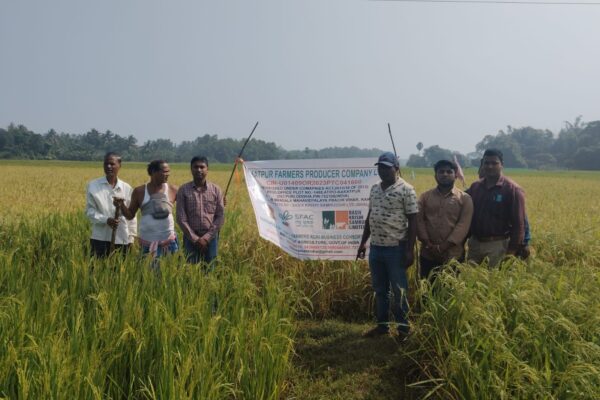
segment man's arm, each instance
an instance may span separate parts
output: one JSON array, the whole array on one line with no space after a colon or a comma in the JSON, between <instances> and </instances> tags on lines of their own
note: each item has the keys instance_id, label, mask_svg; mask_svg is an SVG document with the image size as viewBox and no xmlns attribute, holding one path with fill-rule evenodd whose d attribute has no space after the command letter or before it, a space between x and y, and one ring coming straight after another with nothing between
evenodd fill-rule
<instances>
[{"instance_id":1,"label":"man's arm","mask_svg":"<svg viewBox=\"0 0 600 400\"><path fill-rule=\"evenodd\" d=\"M129 243L134 243L137 236L137 220L138 219L134 218L132 219L127 221L129 239Z\"/></svg>"},{"instance_id":2,"label":"man's arm","mask_svg":"<svg viewBox=\"0 0 600 400\"><path fill-rule=\"evenodd\" d=\"M206 244L213 239L214 239L224 223L224 201L223 196L221 190L217 186L217 202L215 210L212 224L210 228L206 234L202 236L202 239L206 240Z\"/></svg>"},{"instance_id":3,"label":"man's arm","mask_svg":"<svg viewBox=\"0 0 600 400\"><path fill-rule=\"evenodd\" d=\"M405 268L410 267L414 262L414 250L416 238L417 230L417 213L413 214L407 214L408 224L407 240L406 253L406 263Z\"/></svg>"},{"instance_id":4,"label":"man's arm","mask_svg":"<svg viewBox=\"0 0 600 400\"><path fill-rule=\"evenodd\" d=\"M511 221L510 234L510 238L507 253L509 255L515 255L524 239L524 233L525 229L524 225L525 215L525 198L523 190L519 188L514 188L513 193L512 204L510 216Z\"/></svg>"},{"instance_id":5,"label":"man's arm","mask_svg":"<svg viewBox=\"0 0 600 400\"><path fill-rule=\"evenodd\" d=\"M137 208L133 214L133 218L129 219L127 223L128 225L129 239L129 243L134 243L138 235L138 229L136 216ZM140 206L143 201L144 191L142 191L142 196L141 201L140 199L138 203L140 204ZM133 200L135 190L133 191L132 192L132 198ZM133 201L130 201L130 207L132 202Z\"/></svg>"},{"instance_id":6,"label":"man's arm","mask_svg":"<svg viewBox=\"0 0 600 400\"><path fill-rule=\"evenodd\" d=\"M117 206L119 206L123 215L129 220L133 220L143 200L144 193L145 187L141 186L134 189L132 192L129 204L129 206L126 205L124 199L115 199L113 203Z\"/></svg>"},{"instance_id":7,"label":"man's arm","mask_svg":"<svg viewBox=\"0 0 600 400\"><path fill-rule=\"evenodd\" d=\"M87 216L91 223L96 224L106 224L109 217L101 213L98 208L96 201L91 191L92 189L89 184L86 190L86 205L85 212Z\"/></svg>"},{"instance_id":8,"label":"man's arm","mask_svg":"<svg viewBox=\"0 0 600 400\"><path fill-rule=\"evenodd\" d=\"M170 202L175 203L176 201L176 195L178 191L178 186L172 184L168 184L169 186L169 201L172 201Z\"/></svg>"},{"instance_id":9,"label":"man's arm","mask_svg":"<svg viewBox=\"0 0 600 400\"><path fill-rule=\"evenodd\" d=\"M368 214L365 220L363 232L360 244L357 253L356 259L364 259L366 254L366 243L370 236L370 228L369 219L371 211L369 208Z\"/></svg>"},{"instance_id":10,"label":"man's arm","mask_svg":"<svg viewBox=\"0 0 600 400\"><path fill-rule=\"evenodd\" d=\"M197 242L199 238L190 227L186 210L186 204L185 197L183 193L183 187L178 190L176 197L176 219L177 223L180 227L183 233L189 240L193 242Z\"/></svg>"},{"instance_id":11,"label":"man's arm","mask_svg":"<svg viewBox=\"0 0 600 400\"><path fill-rule=\"evenodd\" d=\"M418 207L419 211L417 215L417 235L418 239L422 242L425 247L430 247L430 239L426 227L425 203L427 201L425 192L419 196L418 203Z\"/></svg>"},{"instance_id":12,"label":"man's arm","mask_svg":"<svg viewBox=\"0 0 600 400\"><path fill-rule=\"evenodd\" d=\"M411 187L408 187L403 198L404 208L408 222L407 242L406 253L406 263L405 268L407 268L414 263L414 249L417 232L417 215L419 211L419 207L415 190Z\"/></svg>"}]
</instances>

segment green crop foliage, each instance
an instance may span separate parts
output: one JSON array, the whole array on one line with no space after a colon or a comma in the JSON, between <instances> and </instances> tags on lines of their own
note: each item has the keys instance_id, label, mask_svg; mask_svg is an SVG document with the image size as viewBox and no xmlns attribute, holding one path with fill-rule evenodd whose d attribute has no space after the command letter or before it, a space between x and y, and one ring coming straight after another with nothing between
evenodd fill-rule
<instances>
[{"instance_id":1,"label":"green crop foliage","mask_svg":"<svg viewBox=\"0 0 600 400\"><path fill-rule=\"evenodd\" d=\"M373 304L368 268L365 262L298 261L258 237L254 215L243 183L234 179L226 210L226 223L221 232L219 268L209 273L176 255L162 260L158 273L136 249L123 259L89 260L88 253L89 224L83 214L86 182L102 174L100 163L1 162L0 187L0 398L21 399L62 398L101 399L276 399L303 392L303 388L294 387L293 357L298 319L320 320L327 318L364 323L371 320ZM489 270L484 266L457 265L460 274L444 273L433 287L416 280L414 267L410 269L412 337L398 349L414 366L413 382L408 386L415 398L496 399L600 399L600 193L600 173L507 171L527 190L527 209L533 230L534 256L526 262L509 260L499 269ZM120 176L135 187L148 179L142 163L124 164ZM434 186L432 170L416 170L416 180L409 180L420 193ZM171 181L179 185L191 179L187 165L172 165ZM226 167L211 169L209 178L224 187L230 174ZM362 398L359 390L349 389L347 399ZM475 171L469 170L466 178L472 182Z\"/></svg>"}]
</instances>

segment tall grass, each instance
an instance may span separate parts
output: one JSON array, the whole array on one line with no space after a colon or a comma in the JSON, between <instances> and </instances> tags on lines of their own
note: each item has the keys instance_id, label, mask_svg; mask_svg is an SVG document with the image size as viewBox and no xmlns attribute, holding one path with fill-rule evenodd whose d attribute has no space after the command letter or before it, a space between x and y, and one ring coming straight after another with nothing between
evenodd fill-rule
<instances>
[{"instance_id":1,"label":"tall grass","mask_svg":"<svg viewBox=\"0 0 600 400\"><path fill-rule=\"evenodd\" d=\"M538 258L528 263L515 260L505 262L502 268L492 270L482 267L461 266L459 276L444 273L435 284L433 292L426 285L421 293L423 311L416 320L416 333L412 341L418 363L429 380L424 383L436 397L463 399L567 399L572 398L593 399L600 398L600 283L600 269L598 264L582 262L576 259L559 267Z\"/></svg>"},{"instance_id":2,"label":"tall grass","mask_svg":"<svg viewBox=\"0 0 600 400\"><path fill-rule=\"evenodd\" d=\"M82 215L46 217L3 227L0 260L0 396L23 399L106 398L199 399L245 398L276 399L282 389L292 349L294 292L281 285L272 274L264 274L260 288L253 281L243 262L221 266L213 273L205 274L200 267L187 265L180 256L163 260L158 275L135 252L122 259L118 257L90 261L87 256L87 226Z\"/></svg>"}]
</instances>

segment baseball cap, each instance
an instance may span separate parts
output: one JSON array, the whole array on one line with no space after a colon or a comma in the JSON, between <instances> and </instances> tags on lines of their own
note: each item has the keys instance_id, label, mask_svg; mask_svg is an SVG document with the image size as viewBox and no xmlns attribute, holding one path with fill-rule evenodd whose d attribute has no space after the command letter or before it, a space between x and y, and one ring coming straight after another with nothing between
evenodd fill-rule
<instances>
[{"instance_id":1,"label":"baseball cap","mask_svg":"<svg viewBox=\"0 0 600 400\"><path fill-rule=\"evenodd\" d=\"M379 164L391 167L399 168L399 162L397 158L393 153L389 152L383 152L379 157L377 163L375 163L375 165L379 165Z\"/></svg>"}]
</instances>

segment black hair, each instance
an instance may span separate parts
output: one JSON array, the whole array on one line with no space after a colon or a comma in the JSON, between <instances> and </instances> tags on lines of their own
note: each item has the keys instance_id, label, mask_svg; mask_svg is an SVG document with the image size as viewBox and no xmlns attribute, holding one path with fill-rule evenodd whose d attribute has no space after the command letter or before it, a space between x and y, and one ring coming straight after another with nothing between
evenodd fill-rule
<instances>
[{"instance_id":1,"label":"black hair","mask_svg":"<svg viewBox=\"0 0 600 400\"><path fill-rule=\"evenodd\" d=\"M435 172L437 172L440 168L445 167L449 167L456 173L458 169L457 165L453 162L449 160L443 159L436 162L433 167Z\"/></svg>"},{"instance_id":2,"label":"black hair","mask_svg":"<svg viewBox=\"0 0 600 400\"><path fill-rule=\"evenodd\" d=\"M115 152L114 152L111 151L106 153L103 160L107 160L109 158L115 158L118 162L120 165L122 159L121 155Z\"/></svg>"},{"instance_id":3,"label":"black hair","mask_svg":"<svg viewBox=\"0 0 600 400\"><path fill-rule=\"evenodd\" d=\"M148 175L152 175L153 173L161 171L161 165L165 164L168 162L167 161L160 159L158 160L154 160L152 161L147 165L147 169Z\"/></svg>"},{"instance_id":4,"label":"black hair","mask_svg":"<svg viewBox=\"0 0 600 400\"><path fill-rule=\"evenodd\" d=\"M494 156L498 157L502 165L503 163L503 154L501 150L497 149L486 149L483 155L483 157L489 156L487 157L494 157Z\"/></svg>"},{"instance_id":5,"label":"black hair","mask_svg":"<svg viewBox=\"0 0 600 400\"><path fill-rule=\"evenodd\" d=\"M195 156L191 159L190 163L190 167L193 166L194 163L199 161L205 163L208 168L209 164L208 159L204 156Z\"/></svg>"}]
</instances>

